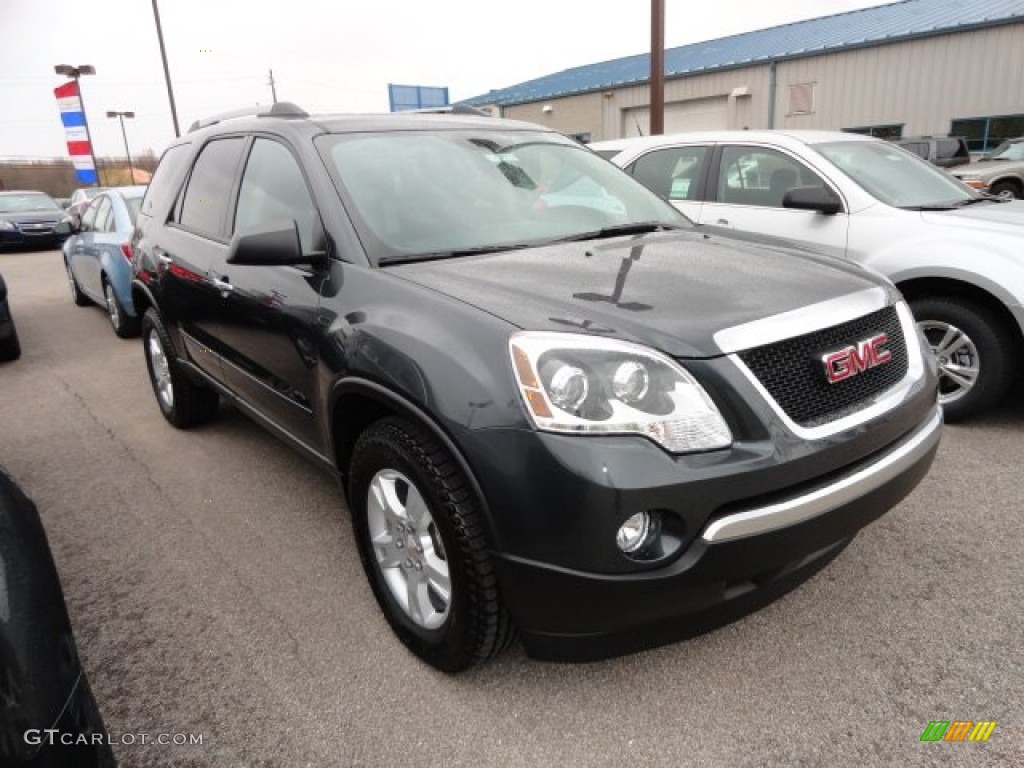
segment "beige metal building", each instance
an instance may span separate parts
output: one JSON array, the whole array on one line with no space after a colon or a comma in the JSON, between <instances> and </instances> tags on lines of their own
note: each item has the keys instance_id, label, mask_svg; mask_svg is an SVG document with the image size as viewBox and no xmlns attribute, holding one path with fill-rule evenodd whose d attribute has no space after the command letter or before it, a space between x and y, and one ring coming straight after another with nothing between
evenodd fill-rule
<instances>
[{"instance_id":1,"label":"beige metal building","mask_svg":"<svg viewBox=\"0 0 1024 768\"><path fill-rule=\"evenodd\" d=\"M1024 136L1024 0L907 0L895 3L666 50L665 132L741 128L841 129L892 138L913 135L954 135L967 137L972 151L985 151L1009 136ZM645 54L576 68L494 91L463 102L504 116L544 124L587 142L649 133L649 56Z\"/></svg>"}]
</instances>

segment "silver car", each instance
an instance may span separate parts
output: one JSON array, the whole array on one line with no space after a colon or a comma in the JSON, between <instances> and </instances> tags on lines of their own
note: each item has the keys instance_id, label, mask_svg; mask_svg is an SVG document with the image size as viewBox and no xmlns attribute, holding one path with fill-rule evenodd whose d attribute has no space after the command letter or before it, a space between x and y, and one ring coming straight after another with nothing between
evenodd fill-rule
<instances>
[{"instance_id":1,"label":"silver car","mask_svg":"<svg viewBox=\"0 0 1024 768\"><path fill-rule=\"evenodd\" d=\"M952 174L973 188L986 190L992 194L1024 199L1024 137L1005 141L990 153L973 163L958 166L948 169Z\"/></svg>"},{"instance_id":2,"label":"silver car","mask_svg":"<svg viewBox=\"0 0 1024 768\"><path fill-rule=\"evenodd\" d=\"M972 416L1000 400L1009 388L1024 349L1024 202L993 196L971 189L954 177L889 142L855 134L820 131L719 131L623 139L589 145L672 203L698 225L777 237L872 268L889 277L903 292L941 367L940 398L949 421Z\"/></svg>"}]
</instances>

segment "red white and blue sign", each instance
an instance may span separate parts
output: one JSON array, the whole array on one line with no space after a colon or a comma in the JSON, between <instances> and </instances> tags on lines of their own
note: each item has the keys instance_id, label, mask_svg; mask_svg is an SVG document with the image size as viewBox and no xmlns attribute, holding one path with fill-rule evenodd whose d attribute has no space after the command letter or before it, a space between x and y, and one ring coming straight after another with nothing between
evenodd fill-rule
<instances>
[{"instance_id":1,"label":"red white and blue sign","mask_svg":"<svg viewBox=\"0 0 1024 768\"><path fill-rule=\"evenodd\" d=\"M96 184L98 180L89 137L77 81L72 81L54 89L66 135L69 154L74 165L78 181L84 184Z\"/></svg>"}]
</instances>

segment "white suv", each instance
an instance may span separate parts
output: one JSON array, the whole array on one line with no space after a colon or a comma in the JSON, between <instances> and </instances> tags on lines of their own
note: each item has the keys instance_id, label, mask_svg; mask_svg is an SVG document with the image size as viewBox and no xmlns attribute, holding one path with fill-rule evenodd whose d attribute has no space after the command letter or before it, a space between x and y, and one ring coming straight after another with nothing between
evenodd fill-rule
<instances>
[{"instance_id":1,"label":"white suv","mask_svg":"<svg viewBox=\"0 0 1024 768\"><path fill-rule=\"evenodd\" d=\"M1024 343L1024 202L1001 199L972 190L952 176L891 143L855 134L819 131L719 131L635 138L596 143L589 146L666 198L698 225L774 236L878 270L895 282L909 301L921 329L938 358L941 376L940 400L950 421L970 416L995 403L1005 394L1015 373Z\"/></svg>"}]
</instances>

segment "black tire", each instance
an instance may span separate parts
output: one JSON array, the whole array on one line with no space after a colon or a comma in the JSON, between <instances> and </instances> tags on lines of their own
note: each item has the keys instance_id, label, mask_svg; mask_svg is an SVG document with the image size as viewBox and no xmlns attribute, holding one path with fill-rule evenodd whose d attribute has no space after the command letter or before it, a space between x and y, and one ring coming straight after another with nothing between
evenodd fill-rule
<instances>
[{"instance_id":1,"label":"black tire","mask_svg":"<svg viewBox=\"0 0 1024 768\"><path fill-rule=\"evenodd\" d=\"M989 191L991 194L999 196L1007 195L1016 199L1021 199L1024 195L1022 192L1022 185L1008 180L1005 180L996 182L990 186Z\"/></svg>"},{"instance_id":2,"label":"black tire","mask_svg":"<svg viewBox=\"0 0 1024 768\"><path fill-rule=\"evenodd\" d=\"M128 314L119 300L110 282L104 279L103 284L104 295L107 303L106 308L115 334L121 338L132 338L139 335L141 328L141 323L139 319Z\"/></svg>"},{"instance_id":3,"label":"black tire","mask_svg":"<svg viewBox=\"0 0 1024 768\"><path fill-rule=\"evenodd\" d=\"M0 341L0 362L7 362L19 359L21 354L21 348L16 329L12 320L10 323L11 335Z\"/></svg>"},{"instance_id":4,"label":"black tire","mask_svg":"<svg viewBox=\"0 0 1024 768\"><path fill-rule=\"evenodd\" d=\"M444 672L455 673L492 658L512 642L516 633L500 597L495 571L489 555L478 504L462 471L442 444L427 431L403 419L389 418L372 424L360 436L354 448L349 475L349 501L358 550L374 595L396 635L418 657ZM417 522L430 521L424 528L412 524L404 531L391 526L396 518L381 514L381 505L370 505L371 483L379 490L390 475L394 476L392 488L402 504L418 495L424 503ZM423 588L419 603L430 601L426 612L405 608L395 596L407 585L416 578ZM447 572L448 582L434 578L449 589L447 604L427 575L431 570L436 577L439 569ZM410 555L409 559L386 568L377 559L386 552ZM377 534L387 538L380 548L371 543L371 529L380 531L382 518L388 519L386 532ZM417 520L410 514L405 521Z\"/></svg>"},{"instance_id":5,"label":"black tire","mask_svg":"<svg viewBox=\"0 0 1024 768\"><path fill-rule=\"evenodd\" d=\"M1011 334L995 314L985 307L967 299L947 298L924 298L911 301L910 305L916 321L939 360L940 398L946 421L955 422L969 418L996 404L1005 395L1013 379L1016 350ZM952 347L938 348L949 332L954 334L955 341ZM973 366L977 374L964 375ZM973 375L973 384L964 385Z\"/></svg>"},{"instance_id":6,"label":"black tire","mask_svg":"<svg viewBox=\"0 0 1024 768\"><path fill-rule=\"evenodd\" d=\"M216 392L189 379L175 357L173 346L156 310L150 307L143 317L141 328L148 372L159 407L167 421L179 429L186 429L210 421L216 416L219 400Z\"/></svg>"},{"instance_id":7,"label":"black tire","mask_svg":"<svg viewBox=\"0 0 1024 768\"><path fill-rule=\"evenodd\" d=\"M77 306L83 307L92 304L91 300L83 293L79 287L68 262L65 261L66 270L73 302Z\"/></svg>"}]
</instances>

